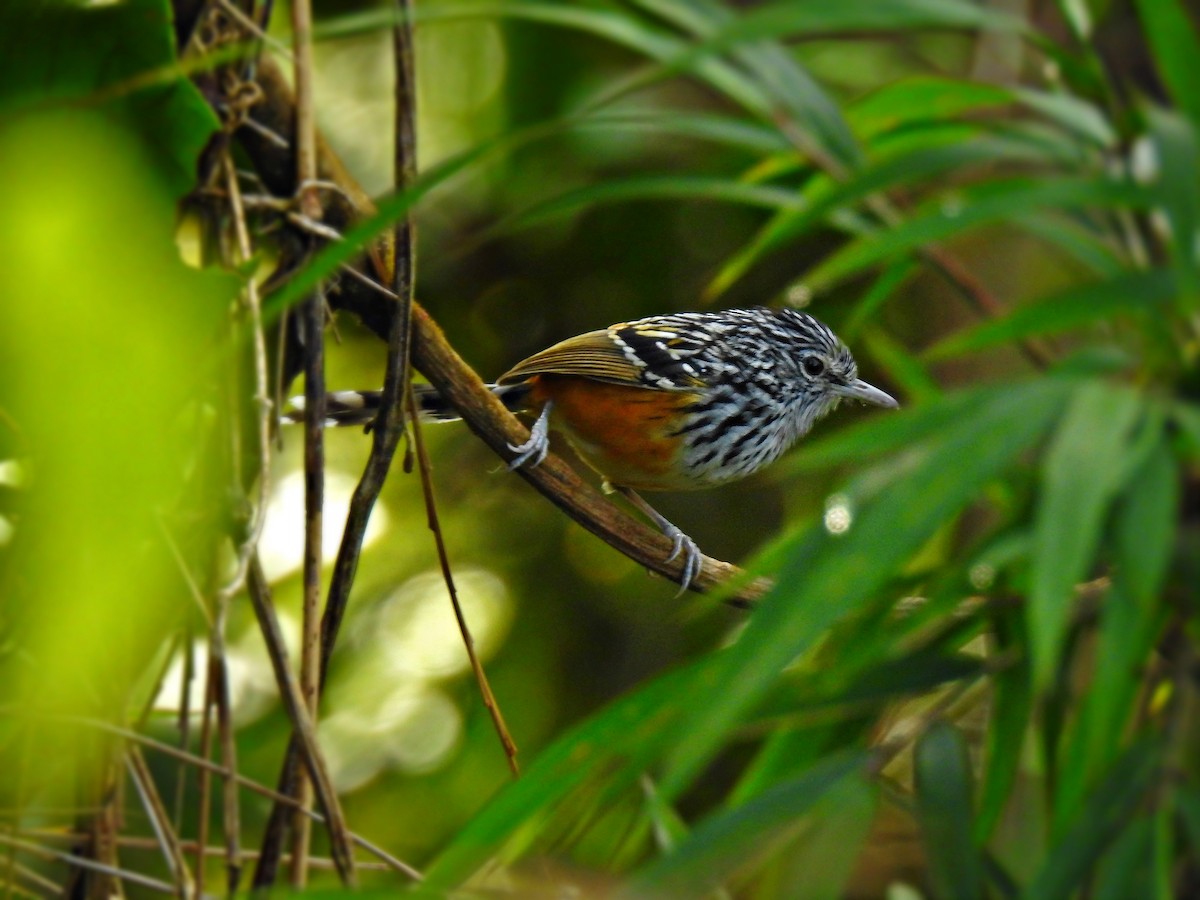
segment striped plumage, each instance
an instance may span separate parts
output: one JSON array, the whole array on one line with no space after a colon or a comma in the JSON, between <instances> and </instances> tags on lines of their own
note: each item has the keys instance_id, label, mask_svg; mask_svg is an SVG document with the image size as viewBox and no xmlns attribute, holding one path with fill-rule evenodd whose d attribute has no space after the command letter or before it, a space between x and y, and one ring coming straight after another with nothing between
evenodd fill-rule
<instances>
[{"instance_id":1,"label":"striped plumage","mask_svg":"<svg viewBox=\"0 0 1200 900\"><path fill-rule=\"evenodd\" d=\"M576 336L529 357L501 376L492 388L511 410L538 413L529 442L514 448L514 466L538 463L545 456L550 428L564 432L582 458L616 488L632 498L675 542L675 553L686 553L685 586L698 569L699 553L692 541L633 494L633 490L683 490L709 487L745 477L779 457L844 398L895 408L895 399L859 379L856 364L848 349L827 326L808 314L788 309L753 308L718 312L684 313L644 318ZM329 396L329 419L343 425L371 419L378 404L377 392L343 392ZM456 417L431 387L418 390L423 417L446 420Z\"/></svg>"}]
</instances>

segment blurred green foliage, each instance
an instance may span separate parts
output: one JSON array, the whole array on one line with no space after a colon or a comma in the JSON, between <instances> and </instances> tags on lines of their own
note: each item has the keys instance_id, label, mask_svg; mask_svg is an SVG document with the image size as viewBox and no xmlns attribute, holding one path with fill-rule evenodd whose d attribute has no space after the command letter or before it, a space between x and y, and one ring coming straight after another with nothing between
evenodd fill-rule
<instances>
[{"instance_id":1,"label":"blurred green foliage","mask_svg":"<svg viewBox=\"0 0 1200 900\"><path fill-rule=\"evenodd\" d=\"M775 577L776 587L751 614L683 600L523 488L464 428L429 428L441 520L474 634L525 767L513 784L452 624L415 478L396 467L374 517L321 715L321 737L352 828L422 869L431 896L467 887L522 895L548 884L627 896L876 896L903 882L932 897L1184 896L1200 886L1197 673L1200 495L1198 22L1183 0L993 4L950 0L506 2L432 0L418 4L420 181L410 193L381 199L376 231L412 207L420 233L418 295L458 349L486 378L553 341L612 322L669 310L769 302L805 304L850 342L865 376L902 397L899 415L841 411L770 472L722 490L654 499L710 553ZM273 785L289 732L253 616L241 594L224 615L214 599L230 572L229 523L242 515L237 420L254 410L239 289L250 267L191 268L190 226L175 213L217 120L178 68L164 0L0 12L0 419L0 460L18 460L25 486L0 488L2 791L10 835L28 839L40 827L85 827L122 778L92 719L177 742L176 708L189 696L195 753L212 621L227 637L226 662L239 773ZM379 195L390 186L390 4L318 4L318 119L358 180ZM269 513L259 548L284 625L297 628L302 509L301 438L289 432L268 473ZM383 344L344 315L328 348L331 388L371 388L382 376ZM195 838L203 811L195 768L147 754L182 838ZM370 443L359 433L328 433L331 541ZM354 240L329 246L265 303L278 311L359 250ZM255 847L269 803L243 793L239 840ZM278 251L270 210L253 219L264 269ZM160 858L129 848L123 868L170 878ZM214 798L210 844L230 837L228 814ZM125 830L152 833L130 790ZM287 39L286 16L276 10L271 32ZM395 875L365 877L386 891Z\"/></svg>"}]
</instances>

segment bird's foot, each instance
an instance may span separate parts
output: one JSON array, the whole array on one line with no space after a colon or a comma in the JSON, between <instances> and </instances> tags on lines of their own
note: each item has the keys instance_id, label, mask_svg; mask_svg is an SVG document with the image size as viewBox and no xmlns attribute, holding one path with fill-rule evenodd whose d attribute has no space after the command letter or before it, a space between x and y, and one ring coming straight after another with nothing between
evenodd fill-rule
<instances>
[{"instance_id":1,"label":"bird's foot","mask_svg":"<svg viewBox=\"0 0 1200 900\"><path fill-rule=\"evenodd\" d=\"M549 451L549 417L553 401L547 401L530 431L530 438L522 444L508 444L508 448L517 455L507 466L512 471L528 464L536 467L544 460Z\"/></svg>"},{"instance_id":2,"label":"bird's foot","mask_svg":"<svg viewBox=\"0 0 1200 900\"><path fill-rule=\"evenodd\" d=\"M666 537L672 541L672 549L667 558L668 563L682 555L682 570L680 576L680 589L676 597L686 592L701 571L703 557L695 541L663 516L633 490L619 486L618 490L635 506L654 522Z\"/></svg>"},{"instance_id":3,"label":"bird's foot","mask_svg":"<svg viewBox=\"0 0 1200 900\"><path fill-rule=\"evenodd\" d=\"M672 550L667 557L668 563L683 554L683 569L680 581L680 588L675 597L682 596L688 589L692 582L699 573L701 568L702 555L695 541L676 526L664 519L660 525L665 536L673 541Z\"/></svg>"}]
</instances>

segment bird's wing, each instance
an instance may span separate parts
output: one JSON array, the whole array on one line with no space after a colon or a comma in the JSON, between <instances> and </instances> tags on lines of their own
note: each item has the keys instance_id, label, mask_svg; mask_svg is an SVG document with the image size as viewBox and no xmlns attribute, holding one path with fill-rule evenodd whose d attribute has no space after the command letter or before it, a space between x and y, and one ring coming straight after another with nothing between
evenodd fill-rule
<instances>
[{"instance_id":1,"label":"bird's wing","mask_svg":"<svg viewBox=\"0 0 1200 900\"><path fill-rule=\"evenodd\" d=\"M501 384L518 382L540 374L575 375L613 383L666 390L691 391L705 384L702 357L719 332L696 327L692 320L702 321L704 313L689 316L659 317L614 325L607 329L590 332L571 338L538 353L519 363L498 380Z\"/></svg>"},{"instance_id":2,"label":"bird's wing","mask_svg":"<svg viewBox=\"0 0 1200 900\"><path fill-rule=\"evenodd\" d=\"M541 374L575 375L623 385L642 385L642 367L636 363L613 341L609 330L598 330L573 337L550 347L522 361L500 377L497 383L504 384L519 382Z\"/></svg>"}]
</instances>

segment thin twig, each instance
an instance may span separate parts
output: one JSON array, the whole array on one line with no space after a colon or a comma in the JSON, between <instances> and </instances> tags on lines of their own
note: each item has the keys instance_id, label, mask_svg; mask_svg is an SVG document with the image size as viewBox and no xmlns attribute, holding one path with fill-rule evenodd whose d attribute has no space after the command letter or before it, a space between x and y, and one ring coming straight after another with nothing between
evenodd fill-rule
<instances>
[{"instance_id":1,"label":"thin twig","mask_svg":"<svg viewBox=\"0 0 1200 900\"><path fill-rule=\"evenodd\" d=\"M175 885L115 866L109 865L71 853L44 847L38 844L12 837L0 832L0 844L31 853L44 859L64 861L75 867L124 880L162 893L177 894Z\"/></svg>"},{"instance_id":2,"label":"thin twig","mask_svg":"<svg viewBox=\"0 0 1200 900\"><path fill-rule=\"evenodd\" d=\"M317 150L314 93L314 72L311 5L309 0L292 0L293 55L296 102L296 127L295 131L297 190L300 211L313 220L321 218L322 210L318 196L311 186L317 179Z\"/></svg>"},{"instance_id":3,"label":"thin twig","mask_svg":"<svg viewBox=\"0 0 1200 900\"><path fill-rule=\"evenodd\" d=\"M240 25L243 29L251 34L258 40L268 44L287 61L294 62L291 49L282 41L267 32L235 5L227 0L217 0L217 5Z\"/></svg>"},{"instance_id":4,"label":"thin twig","mask_svg":"<svg viewBox=\"0 0 1200 900\"><path fill-rule=\"evenodd\" d=\"M255 555L252 559L247 585L258 623L266 645L282 703L292 725L294 734L299 743L299 755L304 761L319 800L324 810L330 836L331 853L338 866L339 875L345 884L353 885L356 879L348 829L325 761L318 744L315 725L299 684L288 661L285 642L271 601L270 592L259 558ZM259 874L256 869L255 880L257 887Z\"/></svg>"},{"instance_id":5,"label":"thin twig","mask_svg":"<svg viewBox=\"0 0 1200 900\"><path fill-rule=\"evenodd\" d=\"M140 748L134 744L128 748L125 755L128 771L140 797L171 875L182 896L189 897L193 894L194 880L187 865L178 836L172 825Z\"/></svg>"},{"instance_id":6,"label":"thin twig","mask_svg":"<svg viewBox=\"0 0 1200 900\"><path fill-rule=\"evenodd\" d=\"M303 566L303 604L300 667L300 689L310 717L315 720L318 710L320 610L324 483L324 345L325 301L319 288L308 300L301 317L304 340L305 404L304 428L305 502L305 542ZM291 3L296 94L296 125L295 132L297 199L300 214L315 222L322 218L321 199L313 186L318 177L316 130L313 90L312 18L310 0L295 0ZM289 880L293 888L301 889L307 884L307 858L311 836L310 820L297 814L292 820L292 861ZM311 801L311 785L301 771L296 777L296 796L306 807Z\"/></svg>"},{"instance_id":7,"label":"thin twig","mask_svg":"<svg viewBox=\"0 0 1200 900\"><path fill-rule=\"evenodd\" d=\"M519 777L520 771L517 759L518 749L507 727L475 648L474 641L460 603L454 582L442 531L439 523L429 460L423 440L411 386L408 399L412 421L414 442L421 475L421 481L427 517L427 524L434 536L440 566L455 616L480 693L502 744L513 777Z\"/></svg>"},{"instance_id":8,"label":"thin twig","mask_svg":"<svg viewBox=\"0 0 1200 900\"><path fill-rule=\"evenodd\" d=\"M16 875L47 892L46 896L57 897L63 896L64 886L53 881L25 865L14 862L10 875L5 884L6 890L6 897L11 897L13 891L20 891L24 896L37 897L38 895L20 888L15 882L12 875ZM9 854L15 855L16 848L9 846L7 849Z\"/></svg>"},{"instance_id":9,"label":"thin twig","mask_svg":"<svg viewBox=\"0 0 1200 900\"><path fill-rule=\"evenodd\" d=\"M256 501L250 510L251 522L244 539L238 548L234 574L221 590L218 601L231 599L244 584L250 555L257 546L264 525L270 481L271 437L271 414L274 404L270 394L266 345L258 287L253 278L248 278L243 289L243 306L248 313L253 360L254 400L257 406L256 422L258 486ZM236 264L240 266L252 259L253 251L236 171L230 154L226 153L222 161L237 249Z\"/></svg>"},{"instance_id":10,"label":"thin twig","mask_svg":"<svg viewBox=\"0 0 1200 900\"><path fill-rule=\"evenodd\" d=\"M197 789L198 796L196 833L198 843L202 846L207 845L211 814L211 785L213 769L203 766L199 770ZM213 697L214 688L211 664L205 664L205 684L199 740L199 757L207 763L210 757L212 745ZM205 869L202 857L197 856L195 867L196 890L198 895L204 896Z\"/></svg>"},{"instance_id":11,"label":"thin twig","mask_svg":"<svg viewBox=\"0 0 1200 900\"><path fill-rule=\"evenodd\" d=\"M225 643L225 626L227 611L224 602L218 610L218 623L209 638L209 663L215 677L213 698L216 711L218 734L222 760L227 771L237 771L237 753L232 716L228 660ZM226 849L227 892L231 895L236 892L243 867L240 848L240 817L239 797L235 780L225 776L222 781L222 801L223 833Z\"/></svg>"},{"instance_id":12,"label":"thin twig","mask_svg":"<svg viewBox=\"0 0 1200 900\"><path fill-rule=\"evenodd\" d=\"M15 833L18 837L48 842L58 841L71 843L80 840L81 834L54 829L26 829ZM121 835L117 840L119 847L135 851L153 851L161 848L158 839L133 835ZM204 857L217 857L223 855L225 851L223 847L213 846L202 848L193 840L180 840L180 846L186 852L192 853L202 849ZM360 861L356 864L360 870L369 871L388 872L394 869L384 862ZM310 865L315 869L334 870L336 865L330 857L310 857ZM244 855L251 858L256 857L257 851L247 850Z\"/></svg>"},{"instance_id":13,"label":"thin twig","mask_svg":"<svg viewBox=\"0 0 1200 900\"><path fill-rule=\"evenodd\" d=\"M211 614L202 591L192 571L165 522L159 517L158 522L161 532L188 590L188 595L201 614L207 626L211 628L212 622Z\"/></svg>"},{"instance_id":14,"label":"thin twig","mask_svg":"<svg viewBox=\"0 0 1200 900\"><path fill-rule=\"evenodd\" d=\"M321 567L323 552L324 447L324 408L325 402L323 332L325 313L323 297L319 291L305 303L302 320L305 339L305 410L304 414L305 532L303 567L303 601L300 664L300 689L310 717L315 719L318 711L320 668ZM292 862L290 880L293 888L304 888L307 879L305 864L310 838L310 821L303 817L295 817L292 823ZM311 789L303 773L299 773L296 785L298 798L306 804L311 801Z\"/></svg>"},{"instance_id":15,"label":"thin twig","mask_svg":"<svg viewBox=\"0 0 1200 900\"><path fill-rule=\"evenodd\" d=\"M191 730L191 695L195 677L195 647L190 624L183 629L182 647L183 667L181 677L179 703L177 721L180 748L186 750L190 744ZM182 827L186 798L187 778L188 770L181 764L178 769L173 820L177 831Z\"/></svg>"}]
</instances>

